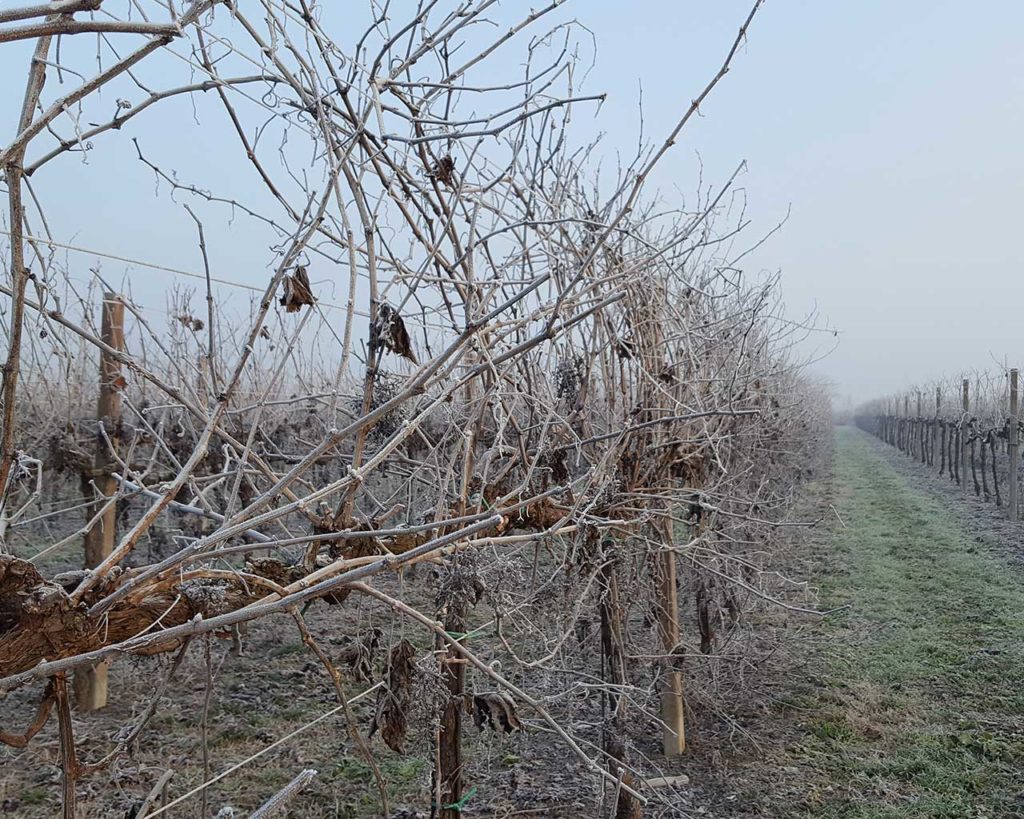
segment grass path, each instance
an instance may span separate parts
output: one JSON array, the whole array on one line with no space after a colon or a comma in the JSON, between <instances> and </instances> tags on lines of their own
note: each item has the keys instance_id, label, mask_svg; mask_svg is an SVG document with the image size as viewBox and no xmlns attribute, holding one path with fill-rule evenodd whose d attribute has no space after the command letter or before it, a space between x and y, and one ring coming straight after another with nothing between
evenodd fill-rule
<instances>
[{"instance_id":1,"label":"grass path","mask_svg":"<svg viewBox=\"0 0 1024 819\"><path fill-rule=\"evenodd\" d=\"M861 432L841 428L837 434L836 507L843 521L820 556L823 605L851 607L828 627L829 644L822 685L815 689L805 713L813 714L806 741L796 750L817 778L805 817L956 817L1024 817L1024 576L975 535L962 529L936 500L917 490L889 466Z\"/></svg>"}]
</instances>

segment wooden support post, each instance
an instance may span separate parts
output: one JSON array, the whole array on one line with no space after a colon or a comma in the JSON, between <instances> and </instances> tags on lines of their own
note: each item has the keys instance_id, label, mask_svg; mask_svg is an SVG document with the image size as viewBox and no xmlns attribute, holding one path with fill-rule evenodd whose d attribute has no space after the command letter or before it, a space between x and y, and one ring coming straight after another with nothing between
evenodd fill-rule
<instances>
[{"instance_id":1,"label":"wooden support post","mask_svg":"<svg viewBox=\"0 0 1024 819\"><path fill-rule=\"evenodd\" d=\"M83 492L91 501L85 507L86 521L91 521L103 510L84 535L85 568L92 568L100 564L114 549L117 512L116 503L103 504L117 492L117 481L110 475L116 463L109 446L116 444L121 413L121 388L122 370L120 361L113 355L101 351L99 395L97 413L97 431L92 473L81 477ZM94 711L107 705L108 683L108 662L101 662L75 673L74 682L76 705L80 711ZM116 294L108 292L103 297L101 331L103 341L114 350L124 351L124 304Z\"/></svg>"},{"instance_id":2,"label":"wooden support post","mask_svg":"<svg viewBox=\"0 0 1024 819\"><path fill-rule=\"evenodd\" d=\"M967 425L969 414L970 403L969 386L969 379L964 378L962 382L962 416L961 425L959 463L960 463L961 485L965 493L970 491L967 478L968 474L967 454L968 450L967 439L968 430Z\"/></svg>"},{"instance_id":3,"label":"wooden support post","mask_svg":"<svg viewBox=\"0 0 1024 819\"><path fill-rule=\"evenodd\" d=\"M1018 518L1018 485L1019 451L1019 370L1015 368L1010 370L1010 412L1008 420L1007 437L1007 448L1009 464L1008 483L1007 493L1008 497L1008 517L1015 522ZM993 448L993 458L995 453Z\"/></svg>"},{"instance_id":4,"label":"wooden support post","mask_svg":"<svg viewBox=\"0 0 1024 819\"><path fill-rule=\"evenodd\" d=\"M910 432L909 395L904 395L903 420L903 443L902 448L905 454L910 454L911 447L910 444L911 439Z\"/></svg>"},{"instance_id":5,"label":"wooden support post","mask_svg":"<svg viewBox=\"0 0 1024 819\"><path fill-rule=\"evenodd\" d=\"M889 443L898 449L899 443L899 422L898 418L899 414L898 401L894 396L890 401L890 409L889 413L890 417L890 439Z\"/></svg>"},{"instance_id":6,"label":"wooden support post","mask_svg":"<svg viewBox=\"0 0 1024 819\"><path fill-rule=\"evenodd\" d=\"M922 409L922 392L918 389L918 442L922 446L918 454L918 459L923 464L928 464L928 446L929 442L928 425L925 421L924 411Z\"/></svg>"},{"instance_id":7,"label":"wooden support post","mask_svg":"<svg viewBox=\"0 0 1024 819\"><path fill-rule=\"evenodd\" d=\"M80 772L80 766L77 756L65 673L58 673L54 678L54 692L56 703L61 758L62 778L62 819L75 819L77 814L76 805L76 785Z\"/></svg>"},{"instance_id":8,"label":"wooden support post","mask_svg":"<svg viewBox=\"0 0 1024 819\"><path fill-rule=\"evenodd\" d=\"M661 716L664 723L663 734L663 750L666 757L678 757L685 751L685 729L683 675L676 665L677 661L670 659L666 664L666 671L661 694ZM666 549L659 558L658 575L658 631L663 652L669 656L678 648L680 640L679 626L676 555L671 549ZM665 544L671 546L674 542L671 518L666 518Z\"/></svg>"},{"instance_id":9,"label":"wooden support post","mask_svg":"<svg viewBox=\"0 0 1024 819\"><path fill-rule=\"evenodd\" d=\"M464 709L465 679L465 661L437 637L436 647L441 653L441 673L448 696L442 709L437 741L437 755L435 777L435 798L437 802L434 815L440 819L460 819L463 803L463 760L461 744L462 714ZM445 630L451 634L464 633L466 628L467 603L460 598L449 602L443 621Z\"/></svg>"},{"instance_id":10,"label":"wooden support post","mask_svg":"<svg viewBox=\"0 0 1024 819\"><path fill-rule=\"evenodd\" d=\"M918 431L917 438L919 447L917 455L919 460L926 463L928 450L927 441L927 427L924 420L922 408L922 393L919 389L917 392L917 417L916 422Z\"/></svg>"},{"instance_id":11,"label":"wooden support post","mask_svg":"<svg viewBox=\"0 0 1024 819\"><path fill-rule=\"evenodd\" d=\"M601 542L605 561L600 571L601 589L599 608L601 620L602 677L613 685L611 691L602 691L602 712L604 716L602 728L602 746L609 771L620 778L625 785L633 786L633 776L625 767L629 763L625 739L627 720L627 698L620 694L629 683L624 633L625 628L624 609L621 601L612 541L607 538ZM619 789L613 814L616 819L638 819L641 815L639 802L627 791Z\"/></svg>"}]
</instances>

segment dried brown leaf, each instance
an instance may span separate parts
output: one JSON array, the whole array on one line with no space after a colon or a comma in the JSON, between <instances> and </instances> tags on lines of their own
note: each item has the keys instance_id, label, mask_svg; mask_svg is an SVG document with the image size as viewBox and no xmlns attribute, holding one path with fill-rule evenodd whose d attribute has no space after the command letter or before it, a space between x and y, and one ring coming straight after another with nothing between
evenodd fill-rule
<instances>
[{"instance_id":1,"label":"dried brown leaf","mask_svg":"<svg viewBox=\"0 0 1024 819\"><path fill-rule=\"evenodd\" d=\"M383 634L379 628L371 628L368 632L344 648L339 653L339 659L350 667L354 678L361 682L367 683L371 681L373 668L373 662L377 654Z\"/></svg>"},{"instance_id":2,"label":"dried brown leaf","mask_svg":"<svg viewBox=\"0 0 1024 819\"><path fill-rule=\"evenodd\" d=\"M439 159L427 173L429 178L442 184L451 189L455 189L454 172L454 159L449 155L445 155Z\"/></svg>"},{"instance_id":3,"label":"dried brown leaf","mask_svg":"<svg viewBox=\"0 0 1024 819\"><path fill-rule=\"evenodd\" d=\"M385 675L386 686L382 688L377 698L376 709L370 728L369 736L379 729L383 740L387 746L397 753L404 754L403 745L408 728L408 713L411 706L415 651L414 646L406 640L402 640L390 649Z\"/></svg>"},{"instance_id":4,"label":"dried brown leaf","mask_svg":"<svg viewBox=\"0 0 1024 819\"><path fill-rule=\"evenodd\" d=\"M515 702L511 696L503 692L491 692L473 696L473 709L474 723L481 732L485 726L502 733L512 733L522 729L522 724L517 716Z\"/></svg>"},{"instance_id":5,"label":"dried brown leaf","mask_svg":"<svg viewBox=\"0 0 1024 819\"><path fill-rule=\"evenodd\" d=\"M312 306L316 300L312 293L307 271L304 266L298 266L293 275L284 277L284 292L280 299L280 303L290 313L297 312L304 306Z\"/></svg>"},{"instance_id":6,"label":"dried brown leaf","mask_svg":"<svg viewBox=\"0 0 1024 819\"><path fill-rule=\"evenodd\" d=\"M413 351L411 339L400 313L389 305L384 303L379 306L376 320L372 330L371 342L406 358L414 364L419 364Z\"/></svg>"},{"instance_id":7,"label":"dried brown leaf","mask_svg":"<svg viewBox=\"0 0 1024 819\"><path fill-rule=\"evenodd\" d=\"M616 338L616 346L619 357L625 360L629 360L635 358L635 344L632 340L625 338Z\"/></svg>"}]
</instances>

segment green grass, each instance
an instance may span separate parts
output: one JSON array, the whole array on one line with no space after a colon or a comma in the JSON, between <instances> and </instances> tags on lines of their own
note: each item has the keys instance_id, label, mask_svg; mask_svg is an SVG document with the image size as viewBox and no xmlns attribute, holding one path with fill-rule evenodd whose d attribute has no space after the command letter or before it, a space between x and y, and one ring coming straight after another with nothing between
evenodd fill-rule
<instances>
[{"instance_id":1,"label":"green grass","mask_svg":"<svg viewBox=\"0 0 1024 819\"><path fill-rule=\"evenodd\" d=\"M51 801L52 794L47 788L39 787L31 787L21 791L18 795L18 799L20 803L27 805L44 805Z\"/></svg>"},{"instance_id":2,"label":"green grass","mask_svg":"<svg viewBox=\"0 0 1024 819\"><path fill-rule=\"evenodd\" d=\"M806 817L872 819L1023 817L1024 811L1024 583L1020 572L957 524L939 503L916 490L873 452L866 438L855 430L838 431L836 472L837 510L843 521L823 558L822 598L826 607L851 606L828 628L831 645L824 683L806 741L799 751L821 777L812 787Z\"/></svg>"}]
</instances>

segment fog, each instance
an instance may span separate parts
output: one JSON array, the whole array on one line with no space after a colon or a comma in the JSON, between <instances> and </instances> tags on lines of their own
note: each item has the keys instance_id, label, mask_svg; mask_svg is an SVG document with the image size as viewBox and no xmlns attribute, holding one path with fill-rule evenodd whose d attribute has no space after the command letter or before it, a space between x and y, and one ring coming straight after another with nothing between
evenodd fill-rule
<instances>
[{"instance_id":1,"label":"fog","mask_svg":"<svg viewBox=\"0 0 1024 819\"><path fill-rule=\"evenodd\" d=\"M746 260L748 272L780 269L787 303L793 316L816 307L822 318L839 330L839 347L815 368L834 382L839 396L858 401L945 374L1021 360L1022 256L1018 213L1024 179L1024 159L1019 144L1024 127L1024 58L1016 34L1024 20L1024 6L1018 3L899 2L818 3L788 1L768 4L752 29L746 51L703 112L705 116L660 173L685 189L692 178L691 157L700 151L706 179L725 176L737 158L747 159L746 188L753 231L768 230L792 210L783 228ZM626 74L643 80L648 132L663 130L671 114L660 104L692 93L703 62L706 74L744 3L666 3L628 21L607 10L592 24L603 50L593 82ZM652 26L650 19L675 19L675 25Z\"/></svg>"}]
</instances>

